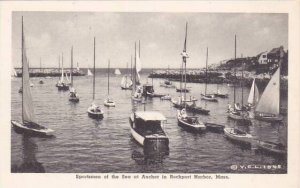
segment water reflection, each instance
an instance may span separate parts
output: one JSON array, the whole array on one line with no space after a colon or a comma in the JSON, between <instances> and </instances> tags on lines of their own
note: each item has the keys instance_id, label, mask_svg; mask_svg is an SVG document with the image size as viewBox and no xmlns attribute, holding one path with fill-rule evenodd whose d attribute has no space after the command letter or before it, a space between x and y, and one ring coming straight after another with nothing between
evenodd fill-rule
<instances>
[{"instance_id":1,"label":"water reflection","mask_svg":"<svg viewBox=\"0 0 300 188\"><path fill-rule=\"evenodd\" d=\"M24 173L44 173L45 171L44 167L43 167L42 163L38 162L36 158L36 153L38 149L38 147L36 143L34 142L33 138L26 135L22 135L22 158L23 160L21 165L14 165L11 167L11 171L13 172Z\"/></svg>"},{"instance_id":2,"label":"water reflection","mask_svg":"<svg viewBox=\"0 0 300 188\"><path fill-rule=\"evenodd\" d=\"M144 151L145 152L141 152L137 150L133 150L131 157L137 164L142 165L149 165L158 164L162 164L164 159L169 155L169 153L168 151L152 152L149 153Z\"/></svg>"}]
</instances>

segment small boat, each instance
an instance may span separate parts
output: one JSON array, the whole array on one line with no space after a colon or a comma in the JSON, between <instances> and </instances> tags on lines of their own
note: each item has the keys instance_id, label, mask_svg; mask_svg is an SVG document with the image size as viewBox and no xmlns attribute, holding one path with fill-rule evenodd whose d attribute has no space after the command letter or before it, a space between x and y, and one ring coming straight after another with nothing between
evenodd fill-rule
<instances>
[{"instance_id":1,"label":"small boat","mask_svg":"<svg viewBox=\"0 0 300 188\"><path fill-rule=\"evenodd\" d=\"M22 122L17 122L19 121L12 120L11 123L15 132L19 134L24 134L32 136L53 136L53 130L40 125L36 122L34 113L34 109L31 92L30 90L29 73L29 69L26 52L25 49L26 49L25 45L23 29L23 16L22 18L22 70L22 86L23 90L22 91Z\"/></svg>"},{"instance_id":2,"label":"small boat","mask_svg":"<svg viewBox=\"0 0 300 188\"><path fill-rule=\"evenodd\" d=\"M115 70L114 74L117 75L121 75L121 73L119 69L115 69Z\"/></svg>"},{"instance_id":3,"label":"small boat","mask_svg":"<svg viewBox=\"0 0 300 188\"><path fill-rule=\"evenodd\" d=\"M127 74L123 76L122 80L121 81L121 89L124 90L132 90L132 86L133 84L131 79L128 74L128 62L127 64L127 69L126 67L127 73Z\"/></svg>"},{"instance_id":4,"label":"small boat","mask_svg":"<svg viewBox=\"0 0 300 188\"><path fill-rule=\"evenodd\" d=\"M173 83L169 80L165 80L165 81L160 83L161 88L162 87L169 88L175 88L175 84L174 86Z\"/></svg>"},{"instance_id":5,"label":"small boat","mask_svg":"<svg viewBox=\"0 0 300 188\"><path fill-rule=\"evenodd\" d=\"M73 47L72 45L71 52L71 64L70 79L71 79L70 88L69 101L74 102L79 102L79 97L74 87L73 74L72 76L73 70Z\"/></svg>"},{"instance_id":6,"label":"small boat","mask_svg":"<svg viewBox=\"0 0 300 188\"><path fill-rule=\"evenodd\" d=\"M40 59L40 72L44 74L43 70L42 72L41 58ZM43 80L41 79L40 78L39 84L44 84Z\"/></svg>"},{"instance_id":7,"label":"small boat","mask_svg":"<svg viewBox=\"0 0 300 188\"><path fill-rule=\"evenodd\" d=\"M30 87L33 87L35 85L32 83L30 83Z\"/></svg>"},{"instance_id":8,"label":"small boat","mask_svg":"<svg viewBox=\"0 0 300 188\"><path fill-rule=\"evenodd\" d=\"M108 77L108 82L107 86L108 90L108 94L106 95L108 95L104 102L104 106L109 107L115 107L116 105L113 99L113 97L112 99L109 95L109 89L110 89L109 85L110 85L109 77L110 73L109 75L110 65L110 61L108 61L108 67L107 71Z\"/></svg>"},{"instance_id":9,"label":"small boat","mask_svg":"<svg viewBox=\"0 0 300 188\"><path fill-rule=\"evenodd\" d=\"M18 93L22 93L23 91L22 87L20 87L18 91Z\"/></svg>"},{"instance_id":10,"label":"small boat","mask_svg":"<svg viewBox=\"0 0 300 188\"><path fill-rule=\"evenodd\" d=\"M171 100L171 96L168 94L163 96L159 99L164 100Z\"/></svg>"},{"instance_id":11,"label":"small boat","mask_svg":"<svg viewBox=\"0 0 300 188\"><path fill-rule=\"evenodd\" d=\"M167 120L166 119L161 113L153 111L138 111L136 112L131 114L129 120L132 137L141 145L143 146L145 152L146 151L152 150L163 151L168 151L169 149L169 140L167 135L166 134L163 129L163 122Z\"/></svg>"},{"instance_id":12,"label":"small boat","mask_svg":"<svg viewBox=\"0 0 300 188\"><path fill-rule=\"evenodd\" d=\"M201 100L204 100L212 102L218 102L217 97L216 99L214 94L201 94Z\"/></svg>"},{"instance_id":13,"label":"small boat","mask_svg":"<svg viewBox=\"0 0 300 188\"><path fill-rule=\"evenodd\" d=\"M195 100L192 104L188 104L186 105L186 109L188 112L200 114L207 115L209 115L210 112L211 111L204 108L200 107L202 106L197 106Z\"/></svg>"},{"instance_id":14,"label":"small boat","mask_svg":"<svg viewBox=\"0 0 300 188\"><path fill-rule=\"evenodd\" d=\"M88 111L88 116L94 119L103 119L104 115L104 111L102 110L100 106L96 105L95 100L95 62L96 56L95 49L96 44L95 37L94 38L94 60L93 77L93 101L90 107L88 107L87 113Z\"/></svg>"},{"instance_id":15,"label":"small boat","mask_svg":"<svg viewBox=\"0 0 300 188\"><path fill-rule=\"evenodd\" d=\"M190 89L186 88L176 88L176 92L178 92L189 93L190 91Z\"/></svg>"},{"instance_id":16,"label":"small boat","mask_svg":"<svg viewBox=\"0 0 300 188\"><path fill-rule=\"evenodd\" d=\"M206 127L204 123L199 121L197 116L188 116L185 109L184 108L181 110L177 110L177 114L178 126L182 127L183 129L194 132L202 132L206 130Z\"/></svg>"},{"instance_id":17,"label":"small boat","mask_svg":"<svg viewBox=\"0 0 300 188\"><path fill-rule=\"evenodd\" d=\"M287 153L287 149L286 148L283 144L279 143L277 143L266 141L258 141L257 143L257 147L260 149L269 153L283 155L281 154L285 154Z\"/></svg>"},{"instance_id":18,"label":"small boat","mask_svg":"<svg viewBox=\"0 0 300 188\"><path fill-rule=\"evenodd\" d=\"M225 125L218 124L214 123L205 123L205 124L207 131L218 133L224 133L224 131Z\"/></svg>"},{"instance_id":19,"label":"small boat","mask_svg":"<svg viewBox=\"0 0 300 188\"><path fill-rule=\"evenodd\" d=\"M256 119L259 120L270 122L282 121L283 117L280 113L280 65L270 80L263 93L255 109L255 114L254 114Z\"/></svg>"},{"instance_id":20,"label":"small boat","mask_svg":"<svg viewBox=\"0 0 300 188\"><path fill-rule=\"evenodd\" d=\"M214 93L215 98L216 97L223 98L228 98L228 94L225 94L221 93L218 89L217 92Z\"/></svg>"},{"instance_id":21,"label":"small boat","mask_svg":"<svg viewBox=\"0 0 300 188\"><path fill-rule=\"evenodd\" d=\"M205 70L206 75L205 82L205 93L203 94L201 94L201 100L203 100L211 102L218 102L218 100L216 99L214 94L207 94L207 81L208 77L207 77L208 61L208 49L207 47L206 60L206 70L205 68L206 72Z\"/></svg>"},{"instance_id":22,"label":"small boat","mask_svg":"<svg viewBox=\"0 0 300 188\"><path fill-rule=\"evenodd\" d=\"M228 116L226 116L230 119L237 121L240 125L244 125L247 126L252 124L251 120L247 117L248 116L244 114L248 112L238 111L236 110L231 108L228 112Z\"/></svg>"},{"instance_id":23,"label":"small boat","mask_svg":"<svg viewBox=\"0 0 300 188\"><path fill-rule=\"evenodd\" d=\"M251 146L252 140L252 135L247 133L247 132L241 130L236 128L224 128L224 132L225 136L226 137L231 140L234 141L236 141L242 144L246 144L248 145L250 144Z\"/></svg>"},{"instance_id":24,"label":"small boat","mask_svg":"<svg viewBox=\"0 0 300 188\"><path fill-rule=\"evenodd\" d=\"M63 61L63 53L62 56L62 63L61 74L61 78L59 82L58 81L57 86L58 90L63 91L68 91L69 89L69 85L67 85L64 81L64 76Z\"/></svg>"},{"instance_id":25,"label":"small boat","mask_svg":"<svg viewBox=\"0 0 300 188\"><path fill-rule=\"evenodd\" d=\"M142 92L142 94L144 97L151 96L149 97L154 96L154 90L153 85L147 83L143 85Z\"/></svg>"}]
</instances>

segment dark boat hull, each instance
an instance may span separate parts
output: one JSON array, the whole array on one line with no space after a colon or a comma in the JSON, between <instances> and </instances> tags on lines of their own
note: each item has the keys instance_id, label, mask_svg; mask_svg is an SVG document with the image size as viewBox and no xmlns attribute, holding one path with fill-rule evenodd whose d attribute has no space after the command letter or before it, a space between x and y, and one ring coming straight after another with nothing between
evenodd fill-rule
<instances>
[{"instance_id":1,"label":"dark boat hull","mask_svg":"<svg viewBox=\"0 0 300 188\"><path fill-rule=\"evenodd\" d=\"M33 129L30 129L22 128L22 126L20 126L20 123L15 121L11 121L11 123L15 132L18 134L22 134L34 137L52 137L53 135L48 133Z\"/></svg>"},{"instance_id":2,"label":"dark boat hull","mask_svg":"<svg viewBox=\"0 0 300 188\"><path fill-rule=\"evenodd\" d=\"M206 128L207 127L201 128L203 127L195 127L191 126L186 123L181 121L181 120L178 119L178 126L187 131L195 133L200 133L205 132Z\"/></svg>"},{"instance_id":3,"label":"dark boat hull","mask_svg":"<svg viewBox=\"0 0 300 188\"><path fill-rule=\"evenodd\" d=\"M176 92L182 92L189 93L191 91L188 89L176 89Z\"/></svg>"},{"instance_id":4,"label":"dark boat hull","mask_svg":"<svg viewBox=\"0 0 300 188\"><path fill-rule=\"evenodd\" d=\"M207 131L217 133L224 133L224 130L225 126L223 125L212 123L205 123L205 124Z\"/></svg>"},{"instance_id":5,"label":"dark boat hull","mask_svg":"<svg viewBox=\"0 0 300 188\"><path fill-rule=\"evenodd\" d=\"M215 97L224 98L228 98L228 94L215 94L214 93Z\"/></svg>"},{"instance_id":6,"label":"dark boat hull","mask_svg":"<svg viewBox=\"0 0 300 188\"><path fill-rule=\"evenodd\" d=\"M69 101L72 102L79 102L79 98L69 98Z\"/></svg>"},{"instance_id":7,"label":"dark boat hull","mask_svg":"<svg viewBox=\"0 0 300 188\"><path fill-rule=\"evenodd\" d=\"M207 110L200 107L196 107L189 105L179 104L173 102L173 107L174 107L181 110L181 109L186 108L187 113L188 112L200 114L207 115L209 115L210 111L211 110Z\"/></svg>"},{"instance_id":8,"label":"dark boat hull","mask_svg":"<svg viewBox=\"0 0 300 188\"><path fill-rule=\"evenodd\" d=\"M271 154L280 155L285 155L287 152L286 148L279 144L271 142L263 141L258 141L257 145L258 149L263 150L263 151Z\"/></svg>"},{"instance_id":9,"label":"dark boat hull","mask_svg":"<svg viewBox=\"0 0 300 188\"><path fill-rule=\"evenodd\" d=\"M283 120L283 117L281 116L262 116L255 114L255 119L262 121L269 122L279 122Z\"/></svg>"},{"instance_id":10,"label":"dark boat hull","mask_svg":"<svg viewBox=\"0 0 300 188\"><path fill-rule=\"evenodd\" d=\"M236 114L229 113L228 116L228 118L234 120L243 125L250 125L252 124L251 120L239 115L234 115Z\"/></svg>"},{"instance_id":11,"label":"dark boat hull","mask_svg":"<svg viewBox=\"0 0 300 188\"><path fill-rule=\"evenodd\" d=\"M69 86L65 85L64 86L60 86L58 85L57 87L59 91L68 91L69 90Z\"/></svg>"},{"instance_id":12,"label":"dark boat hull","mask_svg":"<svg viewBox=\"0 0 300 188\"><path fill-rule=\"evenodd\" d=\"M90 118L97 119L103 119L104 117L103 113L92 113L88 111L88 115Z\"/></svg>"}]
</instances>

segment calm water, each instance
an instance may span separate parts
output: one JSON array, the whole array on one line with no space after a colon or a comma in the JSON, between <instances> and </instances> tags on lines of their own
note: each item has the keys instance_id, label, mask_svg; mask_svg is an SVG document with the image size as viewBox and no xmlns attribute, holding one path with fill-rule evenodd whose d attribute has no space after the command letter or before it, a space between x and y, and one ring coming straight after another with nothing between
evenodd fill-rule
<instances>
[{"instance_id":1,"label":"calm water","mask_svg":"<svg viewBox=\"0 0 300 188\"><path fill-rule=\"evenodd\" d=\"M170 155L149 158L143 154L143 150L131 137L128 119L131 111L130 91L124 91L119 88L121 77L111 76L111 94L117 103L115 108L105 108L104 120L98 121L88 118L87 109L92 101L92 77L75 77L74 83L80 98L80 103L74 104L68 101L68 92L57 91L55 84L59 78L44 79L44 85L38 84L40 78L30 78L34 86L32 90L36 118L39 123L55 130L55 138L30 138L11 132L11 154L12 171L29 171L55 173L98 173L117 172L140 173L144 172L171 173L286 173L286 157L278 157L255 151L255 148L247 149L233 143L220 134L213 133L195 134L187 132L177 126L176 111L169 101L162 101L157 98L147 101L146 110L158 110L166 116L165 132L168 134L170 142ZM255 138L287 144L287 123L284 125L264 123L253 120L250 128L240 127L251 133ZM203 122L212 122L224 124L228 127L238 126L232 121L227 120L226 112L227 104L232 101L233 88L221 84L220 91L231 93L229 99L219 99L219 103L197 102L212 111L209 116L198 115ZM21 78L13 78L12 83L12 119L21 121L21 96L18 92L21 82ZM96 97L98 104L102 104L107 94L107 80L104 74L97 74L96 79ZM265 164L282 165L282 170L264 170L260 169L242 170L231 170L230 165L267 165ZM160 93L168 93L172 96L178 96L174 89L159 87L160 79L154 79L154 89ZM204 91L204 84L188 84L192 89L191 95L200 98L200 93ZM208 89L211 93L216 90L217 85L208 85ZM247 100L249 89L244 89L244 101ZM142 75L142 83L146 82L146 75ZM139 109L143 110L144 106L140 104ZM237 93L241 93L241 89L238 89ZM286 104L286 99L282 102Z\"/></svg>"}]
</instances>

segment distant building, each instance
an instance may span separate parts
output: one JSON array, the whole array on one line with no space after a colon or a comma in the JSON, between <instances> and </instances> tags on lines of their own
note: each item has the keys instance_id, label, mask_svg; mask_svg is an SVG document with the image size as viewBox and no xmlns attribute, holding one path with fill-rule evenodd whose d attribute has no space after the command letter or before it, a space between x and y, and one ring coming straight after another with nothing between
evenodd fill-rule
<instances>
[{"instance_id":1,"label":"distant building","mask_svg":"<svg viewBox=\"0 0 300 188\"><path fill-rule=\"evenodd\" d=\"M260 65L267 64L268 64L268 52L266 51L267 52L263 52L258 55L258 62Z\"/></svg>"}]
</instances>

